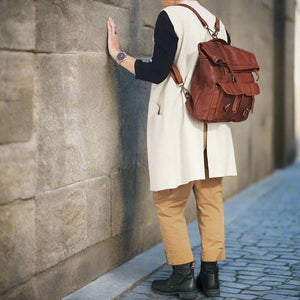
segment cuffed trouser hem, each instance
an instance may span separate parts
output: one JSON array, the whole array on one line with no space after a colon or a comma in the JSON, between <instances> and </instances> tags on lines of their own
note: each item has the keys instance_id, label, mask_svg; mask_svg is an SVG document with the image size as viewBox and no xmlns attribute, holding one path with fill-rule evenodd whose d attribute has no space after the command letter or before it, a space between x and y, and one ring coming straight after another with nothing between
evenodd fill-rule
<instances>
[{"instance_id":1,"label":"cuffed trouser hem","mask_svg":"<svg viewBox=\"0 0 300 300\"><path fill-rule=\"evenodd\" d=\"M170 265L179 265L188 263L193 261L194 259L192 252L193 251L182 252L184 253L166 251L166 253L167 263Z\"/></svg>"},{"instance_id":2,"label":"cuffed trouser hem","mask_svg":"<svg viewBox=\"0 0 300 300\"><path fill-rule=\"evenodd\" d=\"M225 260L226 257L225 252L225 248L219 250L218 252L214 250L215 251L201 251L201 261L208 262L212 262L216 261Z\"/></svg>"}]
</instances>

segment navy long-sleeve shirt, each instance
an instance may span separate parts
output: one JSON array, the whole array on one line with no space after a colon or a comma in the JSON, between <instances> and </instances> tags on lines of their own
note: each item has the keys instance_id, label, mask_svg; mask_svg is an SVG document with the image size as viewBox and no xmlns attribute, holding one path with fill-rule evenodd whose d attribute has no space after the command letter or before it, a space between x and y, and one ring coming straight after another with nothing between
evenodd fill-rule
<instances>
[{"instance_id":1,"label":"navy long-sleeve shirt","mask_svg":"<svg viewBox=\"0 0 300 300\"><path fill-rule=\"evenodd\" d=\"M135 78L138 79L151 82L156 84L160 83L165 80L170 72L175 56L177 48L178 38L175 32L173 25L165 11L161 11L157 19L154 32L154 47L153 56L151 62L144 62L138 59L135 63ZM229 35L226 30L228 42L230 45L231 40Z\"/></svg>"}]
</instances>

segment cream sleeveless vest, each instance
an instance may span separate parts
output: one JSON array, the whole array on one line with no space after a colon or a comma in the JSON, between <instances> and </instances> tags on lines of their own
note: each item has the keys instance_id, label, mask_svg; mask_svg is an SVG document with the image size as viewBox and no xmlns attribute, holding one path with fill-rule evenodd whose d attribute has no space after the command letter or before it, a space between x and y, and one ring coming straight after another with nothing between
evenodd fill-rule
<instances>
[{"instance_id":1,"label":"cream sleeveless vest","mask_svg":"<svg viewBox=\"0 0 300 300\"><path fill-rule=\"evenodd\" d=\"M147 146L150 181L150 190L155 191L174 188L193 180L204 179L205 175L203 145L203 123L193 119L188 113L185 107L185 97L169 75L161 84L152 84L148 109L147 132ZM175 62L179 69L185 83L185 87L189 88L191 79L198 55L197 50L198 43L211 38L193 12L184 7L174 6L164 8L171 21L178 38L178 45L175 57ZM207 152L209 172L209 177L235 176L237 173L230 123L209 123L207 134ZM197 2L192 0L180 1L195 8L213 29L216 17ZM225 28L221 21L221 30L218 37L227 40Z\"/></svg>"}]
</instances>

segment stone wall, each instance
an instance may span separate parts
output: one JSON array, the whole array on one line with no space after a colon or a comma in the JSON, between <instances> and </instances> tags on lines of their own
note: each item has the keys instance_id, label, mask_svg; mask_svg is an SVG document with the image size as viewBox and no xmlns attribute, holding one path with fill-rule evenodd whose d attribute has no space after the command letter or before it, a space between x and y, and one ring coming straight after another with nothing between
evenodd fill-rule
<instances>
[{"instance_id":1,"label":"stone wall","mask_svg":"<svg viewBox=\"0 0 300 300\"><path fill-rule=\"evenodd\" d=\"M159 0L35 0L0 0L0 225L0 299L59 299L158 242L160 237L158 224L149 190L146 147L146 123L149 83L136 81L133 76L118 66L108 57L106 47L106 20L110 15L117 21L122 48L135 57L151 57L153 45L153 29L158 12L161 8ZM229 30L234 45L246 48L256 53L261 67L261 94L257 99L254 114L246 123L232 124L239 176L225 179L225 197L230 196L273 171L274 114L274 80L273 75L275 55L273 24L273 1L206 0L201 2L223 19ZM189 223L196 217L194 206L191 197L185 213ZM287 137L292 144L292 136Z\"/></svg>"},{"instance_id":2,"label":"stone wall","mask_svg":"<svg viewBox=\"0 0 300 300\"><path fill-rule=\"evenodd\" d=\"M295 56L294 60L295 64L295 81L294 79L295 85L295 114L294 112L295 120L295 133L296 137L297 153L298 159L300 159L300 1L298 0L297 0L297 4L295 12Z\"/></svg>"}]
</instances>

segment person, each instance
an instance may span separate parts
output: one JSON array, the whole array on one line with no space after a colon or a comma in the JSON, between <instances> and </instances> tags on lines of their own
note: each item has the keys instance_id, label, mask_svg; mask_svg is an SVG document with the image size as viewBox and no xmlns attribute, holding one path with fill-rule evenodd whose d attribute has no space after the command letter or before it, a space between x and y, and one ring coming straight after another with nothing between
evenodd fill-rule
<instances>
[{"instance_id":1,"label":"person","mask_svg":"<svg viewBox=\"0 0 300 300\"><path fill-rule=\"evenodd\" d=\"M164 280L154 280L151 287L154 292L166 295L177 295L183 299L194 299L197 295L197 288L201 289L206 296L218 296L220 292L217 261L225 259L225 235L222 190L222 177L227 176L233 176L237 175L232 135L229 123L202 123L190 116L185 107L186 98L170 76L170 72L173 62L178 66L186 88L190 87L191 78L198 58L197 44L212 39L194 13L187 8L176 5L181 3L186 4L194 8L208 24L210 28L214 28L216 17L196 0L160 0L164 7L157 17L154 33L154 47L152 59L149 63L136 59L120 50L117 27L110 16L107 21L109 54L123 67L135 75L136 79L152 82L148 109L147 130L147 147L150 182L150 189L153 193L153 198L158 218L168 265L172 265L173 271L170 277ZM192 190L195 196L198 221L201 239L201 270L196 280L194 276L194 259L189 241L186 222L183 212L189 195ZM221 21L218 37L230 42L230 37Z\"/></svg>"}]
</instances>

